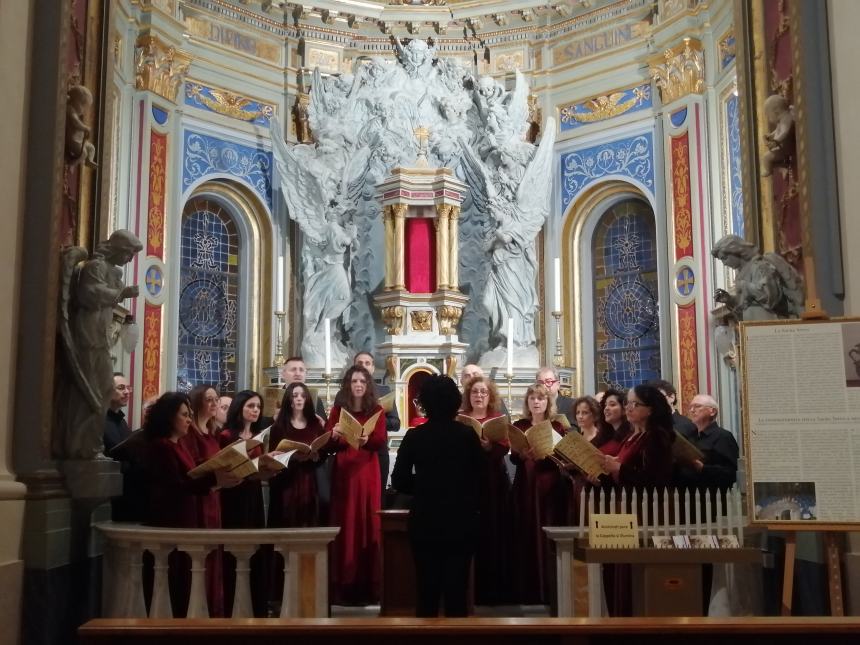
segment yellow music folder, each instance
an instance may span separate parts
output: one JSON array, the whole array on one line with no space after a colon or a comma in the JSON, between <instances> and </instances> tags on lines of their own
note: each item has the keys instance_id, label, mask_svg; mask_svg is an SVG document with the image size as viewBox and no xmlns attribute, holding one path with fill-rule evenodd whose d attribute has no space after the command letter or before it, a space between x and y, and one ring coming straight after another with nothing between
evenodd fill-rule
<instances>
[{"instance_id":1,"label":"yellow music folder","mask_svg":"<svg viewBox=\"0 0 860 645\"><path fill-rule=\"evenodd\" d=\"M382 409L378 411L363 424L358 421L346 409L341 408L339 420L338 421L342 435L349 445L356 449L360 447L359 439L363 436L369 436L373 431L379 417L383 413Z\"/></svg>"},{"instance_id":2,"label":"yellow music folder","mask_svg":"<svg viewBox=\"0 0 860 645\"><path fill-rule=\"evenodd\" d=\"M604 454L578 432L570 431L554 446L554 454L566 462L574 465L585 474L593 478L607 473L603 466Z\"/></svg>"},{"instance_id":3,"label":"yellow music folder","mask_svg":"<svg viewBox=\"0 0 860 645\"><path fill-rule=\"evenodd\" d=\"M462 414L456 417L457 421L471 427L479 437L497 443L501 443L508 439L510 426L506 416L501 416L490 419L483 423L472 417Z\"/></svg>"},{"instance_id":4,"label":"yellow music folder","mask_svg":"<svg viewBox=\"0 0 860 645\"><path fill-rule=\"evenodd\" d=\"M675 430L675 439L672 445L672 452L675 460L684 463L691 463L697 460L704 460L704 454L693 444L687 439Z\"/></svg>"},{"instance_id":5,"label":"yellow music folder","mask_svg":"<svg viewBox=\"0 0 860 645\"><path fill-rule=\"evenodd\" d=\"M246 477L257 472L256 466L248 456L248 452L256 446L262 445L260 441L253 439L244 440L240 439L220 450L209 459L188 472L188 474L192 479L196 479L216 470L227 470L239 477Z\"/></svg>"},{"instance_id":6,"label":"yellow music folder","mask_svg":"<svg viewBox=\"0 0 860 645\"><path fill-rule=\"evenodd\" d=\"M309 444L289 439L282 439L278 444L275 450L279 452L298 451L301 453L317 452L329 442L331 438L331 432L325 432L315 439Z\"/></svg>"},{"instance_id":7,"label":"yellow music folder","mask_svg":"<svg viewBox=\"0 0 860 645\"><path fill-rule=\"evenodd\" d=\"M390 413L394 409L395 403L395 391L392 391L385 395L379 398L378 403L383 409L386 414Z\"/></svg>"},{"instance_id":8,"label":"yellow music folder","mask_svg":"<svg viewBox=\"0 0 860 645\"><path fill-rule=\"evenodd\" d=\"M552 454L555 446L563 437L553 429L552 421L546 420L530 427L524 434L533 452L536 459L542 459Z\"/></svg>"}]
</instances>

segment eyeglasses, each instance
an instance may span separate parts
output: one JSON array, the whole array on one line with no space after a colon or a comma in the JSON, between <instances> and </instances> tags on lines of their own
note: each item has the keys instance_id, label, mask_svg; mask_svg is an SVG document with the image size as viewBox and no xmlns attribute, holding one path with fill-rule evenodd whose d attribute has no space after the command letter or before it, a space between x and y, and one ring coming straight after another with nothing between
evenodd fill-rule
<instances>
[{"instance_id":1,"label":"eyeglasses","mask_svg":"<svg viewBox=\"0 0 860 645\"><path fill-rule=\"evenodd\" d=\"M648 405L638 401L628 401L625 403L625 407L631 407L631 406L635 408L642 407L649 407Z\"/></svg>"},{"instance_id":2,"label":"eyeglasses","mask_svg":"<svg viewBox=\"0 0 860 645\"><path fill-rule=\"evenodd\" d=\"M550 378L546 378L548 379L537 380L537 383L540 384L547 386L545 387L550 387L559 382L559 380Z\"/></svg>"},{"instance_id":3,"label":"eyeglasses","mask_svg":"<svg viewBox=\"0 0 860 645\"><path fill-rule=\"evenodd\" d=\"M122 385L118 385L117 387L116 385L116 390L121 392L124 391L132 391L132 386Z\"/></svg>"},{"instance_id":4,"label":"eyeglasses","mask_svg":"<svg viewBox=\"0 0 860 645\"><path fill-rule=\"evenodd\" d=\"M488 397L490 392L486 391L482 391L472 390L471 394L474 396L483 397Z\"/></svg>"}]
</instances>

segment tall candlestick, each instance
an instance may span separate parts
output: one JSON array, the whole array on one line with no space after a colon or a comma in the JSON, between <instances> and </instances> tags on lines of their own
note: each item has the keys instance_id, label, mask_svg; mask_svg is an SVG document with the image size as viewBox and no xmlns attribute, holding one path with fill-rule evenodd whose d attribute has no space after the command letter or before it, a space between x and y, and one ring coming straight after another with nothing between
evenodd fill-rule
<instances>
[{"instance_id":1,"label":"tall candlestick","mask_svg":"<svg viewBox=\"0 0 860 645\"><path fill-rule=\"evenodd\" d=\"M278 256L278 273L276 281L276 311L283 311L284 307L283 303L284 281L285 281L284 268L284 256Z\"/></svg>"},{"instance_id":2,"label":"tall candlestick","mask_svg":"<svg viewBox=\"0 0 860 645\"><path fill-rule=\"evenodd\" d=\"M331 375L331 338L330 319L327 317L324 322L325 362L324 373Z\"/></svg>"},{"instance_id":3,"label":"tall candlestick","mask_svg":"<svg viewBox=\"0 0 860 645\"><path fill-rule=\"evenodd\" d=\"M513 375L513 334L514 322L512 317L508 317L507 349L507 375L509 376Z\"/></svg>"},{"instance_id":4,"label":"tall candlestick","mask_svg":"<svg viewBox=\"0 0 860 645\"><path fill-rule=\"evenodd\" d=\"M562 311L561 298L561 271L560 258L556 257L554 260L554 311Z\"/></svg>"}]
</instances>

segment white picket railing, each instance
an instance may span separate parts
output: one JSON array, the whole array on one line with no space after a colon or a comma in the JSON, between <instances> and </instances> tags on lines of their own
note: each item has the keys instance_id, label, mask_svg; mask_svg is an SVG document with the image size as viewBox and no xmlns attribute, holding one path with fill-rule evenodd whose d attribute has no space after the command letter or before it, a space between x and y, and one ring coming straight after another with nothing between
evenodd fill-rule
<instances>
[{"instance_id":1,"label":"white picket railing","mask_svg":"<svg viewBox=\"0 0 860 645\"><path fill-rule=\"evenodd\" d=\"M678 490L668 488L652 492L594 488L582 490L579 498L577 526L563 527L544 527L544 531L556 546L558 616L573 616L574 543L588 537L588 518L591 513L632 513L637 516L640 547L651 547L651 536L701 535L736 536L739 546L744 546L744 528L750 524L744 514L741 493L737 486L730 490L713 496L701 491ZM599 564L588 564L588 615L599 616L606 612Z\"/></svg>"},{"instance_id":2,"label":"white picket railing","mask_svg":"<svg viewBox=\"0 0 860 645\"><path fill-rule=\"evenodd\" d=\"M220 546L236 558L236 581L232 617L253 617L251 602L250 559L261 545L274 545L274 550L282 554L284 562L284 583L280 617L328 617L328 547L339 531L339 527L243 530L180 529L158 528L108 522L95 525L106 539L103 567L103 616L147 618L142 575L144 551L151 552L154 562L154 577L149 618L172 618L168 584L168 556L174 549L189 554L191 581L187 617L208 617L205 578L205 563L207 555Z\"/></svg>"}]
</instances>

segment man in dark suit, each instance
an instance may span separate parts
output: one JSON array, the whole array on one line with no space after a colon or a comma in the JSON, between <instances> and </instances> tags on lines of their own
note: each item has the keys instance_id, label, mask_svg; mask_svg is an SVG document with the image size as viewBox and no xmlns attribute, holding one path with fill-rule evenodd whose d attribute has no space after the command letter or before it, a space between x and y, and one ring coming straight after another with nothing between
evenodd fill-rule
<instances>
[{"instance_id":1,"label":"man in dark suit","mask_svg":"<svg viewBox=\"0 0 860 645\"><path fill-rule=\"evenodd\" d=\"M399 448L392 478L394 489L413 496L408 524L416 572L417 598L416 616L421 617L436 617L442 597L446 617L462 617L468 614L467 588L470 565L478 537L479 489L484 455L477 436L472 429L454 420L461 403L461 396L454 381L447 377L433 375L422 384L419 400L429 420L425 423L407 432Z\"/></svg>"},{"instance_id":2,"label":"man in dark suit","mask_svg":"<svg viewBox=\"0 0 860 645\"><path fill-rule=\"evenodd\" d=\"M122 372L115 372L113 376L114 386L106 416L103 440L104 444L104 454L108 457L112 449L131 435L131 430L127 423L123 409L128 405L132 389L129 385L128 381Z\"/></svg>"},{"instance_id":3,"label":"man in dark suit","mask_svg":"<svg viewBox=\"0 0 860 645\"><path fill-rule=\"evenodd\" d=\"M677 408L677 391L673 384L665 380L654 380L648 383L648 384L658 389L663 394L672 410L673 422L673 426L675 430L685 436L695 434L697 431L696 425L690 419L679 412Z\"/></svg>"},{"instance_id":4,"label":"man in dark suit","mask_svg":"<svg viewBox=\"0 0 860 645\"><path fill-rule=\"evenodd\" d=\"M378 457L380 469L382 492L382 499L384 504L389 475L390 460L388 442L379 449ZM369 352L363 351L355 355L353 365L365 368L372 377L375 372L374 356ZM386 413L386 430L389 436L399 431L401 424L395 402L390 411ZM387 385L378 383L374 381L375 392L378 398L391 393L391 387Z\"/></svg>"}]
</instances>

